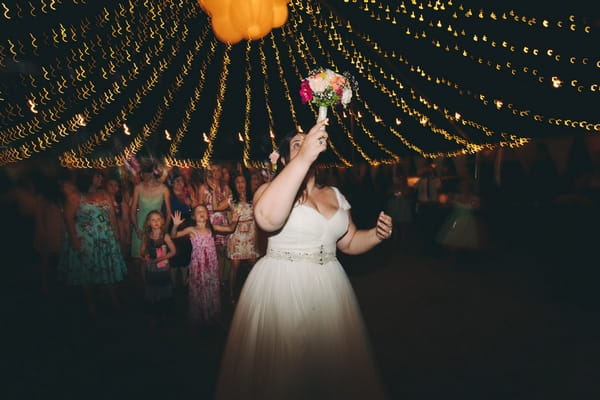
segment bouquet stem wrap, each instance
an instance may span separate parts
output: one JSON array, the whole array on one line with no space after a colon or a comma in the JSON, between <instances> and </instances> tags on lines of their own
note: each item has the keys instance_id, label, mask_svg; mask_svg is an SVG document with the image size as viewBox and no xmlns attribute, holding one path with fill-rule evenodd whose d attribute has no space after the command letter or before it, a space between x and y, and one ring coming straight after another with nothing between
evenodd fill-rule
<instances>
[{"instance_id":1,"label":"bouquet stem wrap","mask_svg":"<svg viewBox=\"0 0 600 400\"><path fill-rule=\"evenodd\" d=\"M319 106L318 113L317 122L321 121L327 118L328 107L326 106Z\"/></svg>"}]
</instances>

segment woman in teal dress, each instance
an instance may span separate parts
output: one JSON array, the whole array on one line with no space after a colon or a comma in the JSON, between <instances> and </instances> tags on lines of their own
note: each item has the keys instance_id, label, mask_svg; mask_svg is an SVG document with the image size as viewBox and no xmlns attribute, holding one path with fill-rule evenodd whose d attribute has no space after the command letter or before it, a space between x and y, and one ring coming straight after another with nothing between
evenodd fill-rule
<instances>
[{"instance_id":1,"label":"woman in teal dress","mask_svg":"<svg viewBox=\"0 0 600 400\"><path fill-rule=\"evenodd\" d=\"M68 190L65 184L63 191L65 198L64 215L66 230L66 235L59 263L59 270L68 286L81 286L85 296L89 313L94 317L96 310L96 304L93 291L94 285L106 285L112 305L117 310L121 309L116 294L114 284L123 280L127 274L127 268L120 247L116 216L110 196L104 190L92 193L81 193L81 188L90 187L84 183L88 178L88 173L83 172L78 180L79 190Z\"/></svg>"}]
</instances>

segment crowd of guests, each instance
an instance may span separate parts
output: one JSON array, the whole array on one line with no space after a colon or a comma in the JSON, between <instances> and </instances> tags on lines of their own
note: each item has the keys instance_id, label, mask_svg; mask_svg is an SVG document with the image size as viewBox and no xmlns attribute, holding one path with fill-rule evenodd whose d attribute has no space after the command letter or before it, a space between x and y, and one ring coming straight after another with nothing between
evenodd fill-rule
<instances>
[{"instance_id":1,"label":"crowd of guests","mask_svg":"<svg viewBox=\"0 0 600 400\"><path fill-rule=\"evenodd\" d=\"M95 318L99 298L108 298L115 312L121 309L118 286L125 281L145 299L153 323L159 323L167 315L175 290L182 289L188 296L190 325L219 324L222 298L235 304L241 286L238 271L242 266L250 268L262 252L252 210L252 193L264 180L265 174L216 162L206 169L186 169L166 166L155 160L142 160L124 166L100 170L59 168L31 171L18 179L4 195L3 199L16 205L23 217L29 217L33 227L33 243L43 292L47 294L58 285L80 288L89 315Z\"/></svg>"},{"instance_id":2,"label":"crowd of guests","mask_svg":"<svg viewBox=\"0 0 600 400\"><path fill-rule=\"evenodd\" d=\"M89 314L95 316L99 292L105 293L115 311L121 308L117 286L126 279L144 297L156 322L168 313L167 304L177 289L187 293L190 322L196 324L217 324L223 300L235 305L243 282L242 266L246 271L265 253L267 236L254 223L252 199L255 191L274 175L271 169L248 169L237 163L214 163L204 169L169 167L155 159L141 159L122 166L100 170L55 168L51 171L32 171L17 178L3 194L3 200L13 202L21 213L33 221L33 249L36 255L42 291L47 294L56 282L80 288ZM447 254L453 257L480 251L493 246L494 237L481 214L500 194L481 186L479 181L467 177L457 178L453 171L445 171L434 164L427 164L415 171L404 170L402 165L370 167L365 163L355 167L318 169L327 185L338 187L351 202L353 218L358 229L372 226L380 209L392 216L395 227L392 240L399 251L421 250L424 254ZM556 202L578 201L596 204L600 176L594 168L574 180L573 190L554 196Z\"/></svg>"}]
</instances>

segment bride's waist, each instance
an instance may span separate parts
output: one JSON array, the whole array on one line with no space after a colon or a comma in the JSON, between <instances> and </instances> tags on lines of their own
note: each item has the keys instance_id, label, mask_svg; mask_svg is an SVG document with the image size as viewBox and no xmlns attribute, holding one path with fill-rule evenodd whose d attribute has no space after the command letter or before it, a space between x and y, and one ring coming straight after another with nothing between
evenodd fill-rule
<instances>
[{"instance_id":1,"label":"bride's waist","mask_svg":"<svg viewBox=\"0 0 600 400\"><path fill-rule=\"evenodd\" d=\"M323 245L318 247L310 248L282 248L270 247L268 248L265 256L270 258L279 259L295 262L311 262L323 265L323 264L337 260L336 254L335 250L325 249Z\"/></svg>"}]
</instances>

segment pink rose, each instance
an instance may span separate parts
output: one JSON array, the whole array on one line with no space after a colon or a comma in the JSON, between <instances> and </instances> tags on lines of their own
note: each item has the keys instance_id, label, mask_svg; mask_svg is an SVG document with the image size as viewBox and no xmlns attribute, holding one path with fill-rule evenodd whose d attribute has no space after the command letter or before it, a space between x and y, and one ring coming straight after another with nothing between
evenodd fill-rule
<instances>
[{"instance_id":1,"label":"pink rose","mask_svg":"<svg viewBox=\"0 0 600 400\"><path fill-rule=\"evenodd\" d=\"M300 85L300 89L299 93L301 98L302 103L307 103L312 100L313 96L313 91L311 90L309 82L307 80L303 80Z\"/></svg>"}]
</instances>

